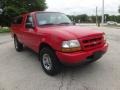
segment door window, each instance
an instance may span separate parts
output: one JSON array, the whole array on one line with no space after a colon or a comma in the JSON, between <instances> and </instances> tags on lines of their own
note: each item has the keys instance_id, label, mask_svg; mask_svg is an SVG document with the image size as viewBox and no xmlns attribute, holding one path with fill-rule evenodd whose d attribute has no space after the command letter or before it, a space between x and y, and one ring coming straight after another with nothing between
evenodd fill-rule
<instances>
[{"instance_id":1,"label":"door window","mask_svg":"<svg viewBox=\"0 0 120 90\"><path fill-rule=\"evenodd\" d=\"M26 28L29 27L34 27L33 18L33 17L29 15L28 17L27 15L26 24Z\"/></svg>"}]
</instances>

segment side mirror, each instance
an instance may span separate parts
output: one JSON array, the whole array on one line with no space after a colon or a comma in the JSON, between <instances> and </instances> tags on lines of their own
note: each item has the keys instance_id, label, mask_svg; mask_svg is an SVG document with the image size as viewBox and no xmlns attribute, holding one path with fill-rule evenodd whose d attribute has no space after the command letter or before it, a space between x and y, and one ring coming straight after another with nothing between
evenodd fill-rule
<instances>
[{"instance_id":1,"label":"side mirror","mask_svg":"<svg viewBox=\"0 0 120 90\"><path fill-rule=\"evenodd\" d=\"M30 28L34 29L34 25L31 23L26 23L26 28Z\"/></svg>"}]
</instances>

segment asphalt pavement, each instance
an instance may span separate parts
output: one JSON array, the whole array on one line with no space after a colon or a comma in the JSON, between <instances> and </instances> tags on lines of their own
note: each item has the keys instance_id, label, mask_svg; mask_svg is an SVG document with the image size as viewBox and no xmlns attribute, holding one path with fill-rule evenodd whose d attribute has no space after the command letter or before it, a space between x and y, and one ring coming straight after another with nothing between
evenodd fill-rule
<instances>
[{"instance_id":1,"label":"asphalt pavement","mask_svg":"<svg viewBox=\"0 0 120 90\"><path fill-rule=\"evenodd\" d=\"M9 33L0 33L0 44L5 44L3 43L11 42L12 41L11 34Z\"/></svg>"},{"instance_id":2,"label":"asphalt pavement","mask_svg":"<svg viewBox=\"0 0 120 90\"><path fill-rule=\"evenodd\" d=\"M94 63L88 65L77 67L68 67L64 68L62 72L56 76L54 76L52 77L45 74L42 69L39 61L37 55L32 51L28 49L26 49L22 52L19 52L21 53L15 51L13 41L11 38L10 34L3 34L5 35L0 34L0 90L120 90L120 29L114 28L105 28L107 27L99 28L90 26L90 28L92 28L100 30L105 32L106 33L109 44L109 49L107 53L98 61Z\"/></svg>"}]
</instances>

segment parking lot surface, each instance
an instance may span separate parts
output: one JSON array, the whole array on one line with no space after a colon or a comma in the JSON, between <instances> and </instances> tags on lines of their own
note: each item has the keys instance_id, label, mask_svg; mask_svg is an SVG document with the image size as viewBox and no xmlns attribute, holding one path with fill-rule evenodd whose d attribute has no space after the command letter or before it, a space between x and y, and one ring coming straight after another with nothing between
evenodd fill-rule
<instances>
[{"instance_id":1,"label":"parking lot surface","mask_svg":"<svg viewBox=\"0 0 120 90\"><path fill-rule=\"evenodd\" d=\"M10 33L0 33L0 44L2 44L7 43L12 41L12 39Z\"/></svg>"},{"instance_id":2,"label":"parking lot surface","mask_svg":"<svg viewBox=\"0 0 120 90\"><path fill-rule=\"evenodd\" d=\"M52 77L47 75L43 72L39 61L38 60L37 54L36 54L32 51L28 49L26 49L23 51L19 53L15 51L13 41L8 33L4 35L0 34L0 90L120 90L120 29L116 28L105 28L107 27L98 28L94 26L95 27L89 27L92 28L97 29L103 31L107 34L107 38L109 43L109 49L107 53L98 61L89 65L82 66L78 67L67 67L62 69L64 69L59 75L55 76Z\"/></svg>"}]
</instances>

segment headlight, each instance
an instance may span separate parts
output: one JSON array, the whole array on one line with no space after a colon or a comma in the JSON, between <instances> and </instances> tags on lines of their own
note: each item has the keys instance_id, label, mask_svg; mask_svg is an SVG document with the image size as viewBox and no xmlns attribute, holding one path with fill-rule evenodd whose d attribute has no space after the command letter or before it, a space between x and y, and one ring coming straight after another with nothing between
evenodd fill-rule
<instances>
[{"instance_id":1,"label":"headlight","mask_svg":"<svg viewBox=\"0 0 120 90\"><path fill-rule=\"evenodd\" d=\"M65 52L71 52L78 51L82 48L80 48L80 44L78 40L70 40L68 41L63 41L62 44L62 51Z\"/></svg>"}]
</instances>

